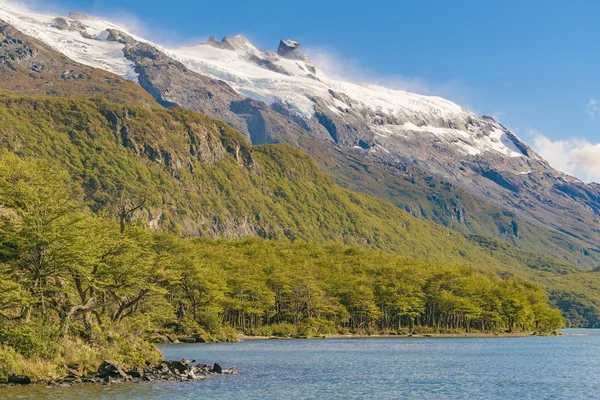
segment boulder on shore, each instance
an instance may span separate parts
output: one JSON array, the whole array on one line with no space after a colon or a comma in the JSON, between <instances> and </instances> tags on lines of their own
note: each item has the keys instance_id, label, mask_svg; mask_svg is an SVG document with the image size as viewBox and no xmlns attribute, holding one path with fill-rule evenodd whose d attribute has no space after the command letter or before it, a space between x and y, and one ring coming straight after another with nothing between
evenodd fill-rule
<instances>
[{"instance_id":1,"label":"boulder on shore","mask_svg":"<svg viewBox=\"0 0 600 400\"><path fill-rule=\"evenodd\" d=\"M188 372L190 369L190 365L189 367L188 363L184 363L184 361L177 361L169 360L163 362L171 372L176 373L182 374Z\"/></svg>"},{"instance_id":2,"label":"boulder on shore","mask_svg":"<svg viewBox=\"0 0 600 400\"><path fill-rule=\"evenodd\" d=\"M8 378L8 383L26 385L31 384L32 382L31 378L27 376L23 375L9 375Z\"/></svg>"},{"instance_id":3,"label":"boulder on shore","mask_svg":"<svg viewBox=\"0 0 600 400\"><path fill-rule=\"evenodd\" d=\"M117 363L110 361L104 361L98 368L98 377L105 379L109 378L128 379L129 377Z\"/></svg>"},{"instance_id":4,"label":"boulder on shore","mask_svg":"<svg viewBox=\"0 0 600 400\"><path fill-rule=\"evenodd\" d=\"M81 376L76 370L68 368L65 376L51 380L39 380L34 383L50 386L63 386L68 387L80 384L109 384L125 382L159 381L184 381L203 380L218 374L237 374L236 368L224 369L217 362L212 366L185 359L179 361L173 360L164 360L154 364L148 363L144 366L137 366L126 372L119 364L113 361L102 361L96 373L91 373ZM31 378L26 375L8 375L7 381L0 382L0 386L11 385L25 385L33 383Z\"/></svg>"}]
</instances>

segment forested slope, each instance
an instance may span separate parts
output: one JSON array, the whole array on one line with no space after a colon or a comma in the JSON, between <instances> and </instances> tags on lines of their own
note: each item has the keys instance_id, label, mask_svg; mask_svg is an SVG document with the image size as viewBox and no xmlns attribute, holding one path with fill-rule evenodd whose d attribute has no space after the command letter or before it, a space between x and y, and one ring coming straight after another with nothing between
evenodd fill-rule
<instances>
[{"instance_id":1,"label":"forested slope","mask_svg":"<svg viewBox=\"0 0 600 400\"><path fill-rule=\"evenodd\" d=\"M577 267L518 249L497 241L466 236L426 221L419 220L385 201L339 188L319 170L311 159L296 149L282 145L251 146L237 133L222 123L196 113L179 109L170 110L121 105L100 100L41 98L3 94L0 98L0 143L2 147L21 156L45 159L53 166L66 169L83 194L92 211L105 213L122 222L138 219L153 229L174 232L181 235L214 238L242 238L250 236L280 240L358 245L432 262L468 264L479 270L506 277L511 276L538 281L556 298L571 298L560 304L576 324L596 324L599 300L594 292L579 290L577 285L563 286L559 292L547 286L548 277L581 272Z\"/></svg>"},{"instance_id":2,"label":"forested slope","mask_svg":"<svg viewBox=\"0 0 600 400\"><path fill-rule=\"evenodd\" d=\"M518 279L504 279L476 272L468 266L422 262L392 254L336 244L326 245L257 239L215 241L204 239L184 239L171 233L153 232L141 224L129 223L120 225L112 215L92 213L82 202L82 192L65 171L55 169L45 160L23 160L6 151L0 155L0 336L0 379L13 372L46 379L71 371L81 375L95 370L102 360L111 359L129 369L161 358L148 340L172 336L201 341L216 340L237 340L237 333L311 336L335 333L480 332L527 332L550 333L563 324L560 313L548 305L546 294L536 286Z\"/></svg>"}]
</instances>

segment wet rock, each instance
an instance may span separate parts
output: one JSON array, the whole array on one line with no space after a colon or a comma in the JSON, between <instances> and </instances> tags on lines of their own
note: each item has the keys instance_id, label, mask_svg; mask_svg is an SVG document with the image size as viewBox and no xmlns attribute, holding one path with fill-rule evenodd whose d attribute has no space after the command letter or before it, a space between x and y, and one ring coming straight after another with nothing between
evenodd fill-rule
<instances>
[{"instance_id":1,"label":"wet rock","mask_svg":"<svg viewBox=\"0 0 600 400\"><path fill-rule=\"evenodd\" d=\"M102 380L100 378L96 377L90 377L86 376L80 379L82 383L97 384L102 382Z\"/></svg>"},{"instance_id":2,"label":"wet rock","mask_svg":"<svg viewBox=\"0 0 600 400\"><path fill-rule=\"evenodd\" d=\"M73 374L69 374L61 379L63 383L76 384L82 383L84 381L78 376Z\"/></svg>"},{"instance_id":3,"label":"wet rock","mask_svg":"<svg viewBox=\"0 0 600 400\"><path fill-rule=\"evenodd\" d=\"M127 372L127 374L133 378L140 379L144 378L145 374L145 373L144 369L140 367L137 367Z\"/></svg>"},{"instance_id":4,"label":"wet rock","mask_svg":"<svg viewBox=\"0 0 600 400\"><path fill-rule=\"evenodd\" d=\"M11 384L28 385L32 383L32 381L30 377L23 375L9 375L8 378L8 383Z\"/></svg>"},{"instance_id":5,"label":"wet rock","mask_svg":"<svg viewBox=\"0 0 600 400\"><path fill-rule=\"evenodd\" d=\"M160 374L169 374L170 372L169 366L164 362L162 362L152 370L153 373Z\"/></svg>"},{"instance_id":6,"label":"wet rock","mask_svg":"<svg viewBox=\"0 0 600 400\"><path fill-rule=\"evenodd\" d=\"M235 368L225 369L216 363L212 366L185 359L179 361L173 360L167 360L154 364L148 363L144 366L138 366L126 372L114 361L104 361L99 367L97 373L92 373L81 376L74 368L67 368L67 375L55 380L40 380L35 383L49 387L70 387L83 384L99 384L108 385L126 382L131 382L135 383L144 381L148 382L157 381L191 381L209 379L211 375L220 374L230 375L238 373ZM6 385L11 386L33 383L29 377L20 375L10 375Z\"/></svg>"},{"instance_id":7,"label":"wet rock","mask_svg":"<svg viewBox=\"0 0 600 400\"><path fill-rule=\"evenodd\" d=\"M164 361L164 364L166 364L169 370L174 373L184 374L190 370L190 366L180 361Z\"/></svg>"},{"instance_id":8,"label":"wet rock","mask_svg":"<svg viewBox=\"0 0 600 400\"><path fill-rule=\"evenodd\" d=\"M189 372L188 373L186 376L186 380L191 381L197 380L198 378L194 372L193 370Z\"/></svg>"},{"instance_id":9,"label":"wet rock","mask_svg":"<svg viewBox=\"0 0 600 400\"><path fill-rule=\"evenodd\" d=\"M125 379L129 378L129 374L128 376L119 365L114 362L110 361L105 361L98 367L98 376L105 379L110 378L114 378Z\"/></svg>"}]
</instances>

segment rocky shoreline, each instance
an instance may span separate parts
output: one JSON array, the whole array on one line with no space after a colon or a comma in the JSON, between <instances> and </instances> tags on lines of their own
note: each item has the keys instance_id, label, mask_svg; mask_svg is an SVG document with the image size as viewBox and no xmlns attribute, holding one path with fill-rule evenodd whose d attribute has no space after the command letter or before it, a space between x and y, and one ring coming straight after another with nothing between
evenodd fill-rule
<instances>
[{"instance_id":1,"label":"rocky shoreline","mask_svg":"<svg viewBox=\"0 0 600 400\"><path fill-rule=\"evenodd\" d=\"M95 373L82 375L73 369L68 369L67 375L51 380L34 380L27 376L21 375L9 375L7 381L0 383L0 387L5 387L36 384L51 387L67 387L86 384L102 384L106 385L129 382L130 383L160 381L188 381L205 380L217 375L228 375L237 374L236 368L224 369L217 363L210 365L184 359L179 361L171 360L166 360L155 364L151 364L125 371L119 364L111 361L104 361Z\"/></svg>"}]
</instances>

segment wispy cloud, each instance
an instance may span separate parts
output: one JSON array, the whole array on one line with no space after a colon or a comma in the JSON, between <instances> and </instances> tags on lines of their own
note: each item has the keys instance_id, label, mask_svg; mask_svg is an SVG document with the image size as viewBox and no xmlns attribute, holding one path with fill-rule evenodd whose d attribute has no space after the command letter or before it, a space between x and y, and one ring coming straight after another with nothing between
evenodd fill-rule
<instances>
[{"instance_id":1,"label":"wispy cloud","mask_svg":"<svg viewBox=\"0 0 600 400\"><path fill-rule=\"evenodd\" d=\"M359 83L366 83L383 86L393 89L403 90L424 95L431 95L444 97L458 103L466 109L471 109L468 105L472 96L471 91L458 81L454 80L442 83L435 83L420 77L407 77L401 74L383 74L366 67L354 58L345 56L325 48L311 47L304 50L314 64L325 73L333 78Z\"/></svg>"},{"instance_id":2,"label":"wispy cloud","mask_svg":"<svg viewBox=\"0 0 600 400\"><path fill-rule=\"evenodd\" d=\"M595 119L596 115L600 112L600 107L598 104L596 99L592 98L590 98L590 99L586 105L585 108L586 113L593 119Z\"/></svg>"},{"instance_id":3,"label":"wispy cloud","mask_svg":"<svg viewBox=\"0 0 600 400\"><path fill-rule=\"evenodd\" d=\"M585 139L573 138L565 140L553 140L534 130L530 130L529 135L532 139L532 148L549 162L551 166L563 172L577 177L586 182L600 182L600 144L595 144Z\"/></svg>"}]
</instances>

